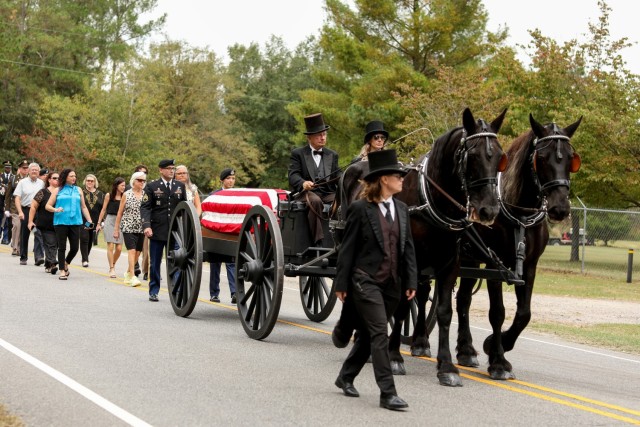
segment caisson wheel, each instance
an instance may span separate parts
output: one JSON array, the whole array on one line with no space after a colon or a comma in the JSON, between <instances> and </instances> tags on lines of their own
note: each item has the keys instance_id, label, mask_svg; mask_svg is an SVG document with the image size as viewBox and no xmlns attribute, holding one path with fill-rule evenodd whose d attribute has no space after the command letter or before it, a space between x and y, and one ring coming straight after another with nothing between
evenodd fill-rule
<instances>
[{"instance_id":1,"label":"caisson wheel","mask_svg":"<svg viewBox=\"0 0 640 427\"><path fill-rule=\"evenodd\" d=\"M284 275L284 259L282 239L278 223L274 213L260 205L256 205L246 214L240 233L236 258L236 271L237 303L239 315L244 329L249 337L260 340L266 338L271 332L277 320L282 298Z\"/></svg>"},{"instance_id":2,"label":"caisson wheel","mask_svg":"<svg viewBox=\"0 0 640 427\"><path fill-rule=\"evenodd\" d=\"M300 276L299 281L301 302L305 313L309 320L316 322L322 322L330 315L337 301L337 297L333 289L333 280L329 278L312 276Z\"/></svg>"},{"instance_id":3,"label":"caisson wheel","mask_svg":"<svg viewBox=\"0 0 640 427\"><path fill-rule=\"evenodd\" d=\"M170 300L175 314L185 318L191 314L196 304L199 293L202 269L203 250L201 228L196 210L191 202L180 202L176 208L170 221L169 235L167 242L166 275Z\"/></svg>"}]
</instances>

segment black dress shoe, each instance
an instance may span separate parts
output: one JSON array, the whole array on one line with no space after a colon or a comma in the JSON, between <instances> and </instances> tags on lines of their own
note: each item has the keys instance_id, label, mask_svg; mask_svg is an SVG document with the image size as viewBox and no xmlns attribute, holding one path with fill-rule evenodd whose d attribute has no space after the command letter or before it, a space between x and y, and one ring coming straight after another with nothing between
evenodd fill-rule
<instances>
[{"instance_id":1,"label":"black dress shoe","mask_svg":"<svg viewBox=\"0 0 640 427\"><path fill-rule=\"evenodd\" d=\"M347 346L350 340L350 338L348 337L344 337L342 333L342 332L338 326L336 326L333 330L331 335L334 346L338 348L343 348Z\"/></svg>"},{"instance_id":2,"label":"black dress shoe","mask_svg":"<svg viewBox=\"0 0 640 427\"><path fill-rule=\"evenodd\" d=\"M359 393L355 387L354 387L353 383L345 381L340 377L338 377L335 382L335 385L339 388L341 388L345 396L352 397L360 397Z\"/></svg>"},{"instance_id":3,"label":"black dress shoe","mask_svg":"<svg viewBox=\"0 0 640 427\"><path fill-rule=\"evenodd\" d=\"M409 405L403 399L396 395L392 395L387 397L380 397L380 407L392 410L398 410L408 408Z\"/></svg>"},{"instance_id":4,"label":"black dress shoe","mask_svg":"<svg viewBox=\"0 0 640 427\"><path fill-rule=\"evenodd\" d=\"M40 266L44 264L45 263L44 259L38 259L40 260L36 260L35 263L36 266Z\"/></svg>"},{"instance_id":5,"label":"black dress shoe","mask_svg":"<svg viewBox=\"0 0 640 427\"><path fill-rule=\"evenodd\" d=\"M149 301L156 302L160 301L159 300L157 295L155 294L151 294L149 297Z\"/></svg>"}]
</instances>

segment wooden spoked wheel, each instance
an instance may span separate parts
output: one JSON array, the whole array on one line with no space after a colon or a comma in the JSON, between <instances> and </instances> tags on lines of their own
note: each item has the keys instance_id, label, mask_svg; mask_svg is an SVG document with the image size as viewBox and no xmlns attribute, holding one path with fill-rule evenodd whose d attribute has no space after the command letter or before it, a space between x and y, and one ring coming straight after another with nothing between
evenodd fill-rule
<instances>
[{"instance_id":1,"label":"wooden spoked wheel","mask_svg":"<svg viewBox=\"0 0 640 427\"><path fill-rule=\"evenodd\" d=\"M176 208L171 218L167 243L166 274L170 299L175 314L184 318L191 314L196 304L199 293L202 270L203 247L201 229L196 210L191 202L180 202Z\"/></svg>"},{"instance_id":2,"label":"wooden spoked wheel","mask_svg":"<svg viewBox=\"0 0 640 427\"><path fill-rule=\"evenodd\" d=\"M281 234L277 220L273 212L260 205L256 205L246 214L239 238L236 259L236 287L238 312L244 329L249 337L259 340L266 338L271 332L277 320L282 298L284 278L284 255Z\"/></svg>"},{"instance_id":3,"label":"wooden spoked wheel","mask_svg":"<svg viewBox=\"0 0 640 427\"><path fill-rule=\"evenodd\" d=\"M322 322L330 315L337 301L337 297L333 289L333 280L325 277L307 276L300 276L299 281L301 302L305 313L308 319L315 322Z\"/></svg>"}]
</instances>

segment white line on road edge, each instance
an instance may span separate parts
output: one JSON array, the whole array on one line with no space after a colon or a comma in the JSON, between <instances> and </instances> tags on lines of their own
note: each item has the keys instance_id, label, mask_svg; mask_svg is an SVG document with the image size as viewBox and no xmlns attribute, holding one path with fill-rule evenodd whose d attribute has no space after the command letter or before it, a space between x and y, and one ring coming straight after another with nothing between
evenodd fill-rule
<instances>
[{"instance_id":1,"label":"white line on road edge","mask_svg":"<svg viewBox=\"0 0 640 427\"><path fill-rule=\"evenodd\" d=\"M32 356L26 353L0 338L0 345L10 352L52 377L115 416L132 426L147 426L151 427L151 425L133 415L63 374Z\"/></svg>"},{"instance_id":2,"label":"white line on road edge","mask_svg":"<svg viewBox=\"0 0 640 427\"><path fill-rule=\"evenodd\" d=\"M604 357L635 363L640 363L639 360L630 359L617 356L584 349L576 347L560 344L554 343L532 338L522 336L519 338L530 341L549 345L583 352ZM472 328L484 331L491 332L493 330L480 327L471 326ZM452 322L453 325L456 322Z\"/></svg>"}]
</instances>

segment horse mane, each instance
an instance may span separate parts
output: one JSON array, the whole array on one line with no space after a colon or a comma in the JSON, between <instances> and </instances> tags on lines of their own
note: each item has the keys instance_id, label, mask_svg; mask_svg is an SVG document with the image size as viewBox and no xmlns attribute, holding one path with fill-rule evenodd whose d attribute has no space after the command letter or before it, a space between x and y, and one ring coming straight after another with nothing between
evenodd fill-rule
<instances>
[{"instance_id":1,"label":"horse mane","mask_svg":"<svg viewBox=\"0 0 640 427\"><path fill-rule=\"evenodd\" d=\"M453 144L450 142L454 134L461 131L463 127L457 127L450 130L436 139L431 149L430 159L432 160L429 164L429 168L433 174L432 176L439 176L442 174L451 174L455 173L447 162L448 159L453 164L453 155L448 155L448 151L455 151L457 148L457 144ZM433 159L438 159L438 161L433 161Z\"/></svg>"},{"instance_id":2,"label":"horse mane","mask_svg":"<svg viewBox=\"0 0 640 427\"><path fill-rule=\"evenodd\" d=\"M509 162L506 171L502 173L501 179L503 184L501 189L503 201L510 204L517 204L520 198L523 188L524 179L530 176L522 172L528 169L529 153L529 148L535 136L531 129L518 136L512 143L507 151Z\"/></svg>"}]
</instances>

